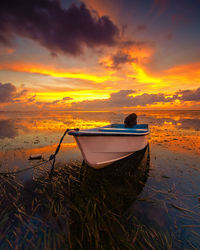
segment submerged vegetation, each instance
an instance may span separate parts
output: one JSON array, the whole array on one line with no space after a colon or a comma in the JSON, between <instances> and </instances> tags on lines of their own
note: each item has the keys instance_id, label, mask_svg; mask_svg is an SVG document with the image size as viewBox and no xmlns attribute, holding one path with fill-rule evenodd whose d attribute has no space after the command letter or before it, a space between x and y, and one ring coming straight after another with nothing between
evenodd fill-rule
<instances>
[{"instance_id":1,"label":"submerged vegetation","mask_svg":"<svg viewBox=\"0 0 200 250\"><path fill-rule=\"evenodd\" d=\"M0 172L17 170L18 174L0 174L0 249L121 249L200 249L200 203L199 184L200 180L199 135L199 112L163 111L161 112L140 112L140 120L151 125L150 141L151 145L151 162L149 171L148 151L143 151L135 157L131 157L101 171L96 171L85 166L81 166L80 162L72 162L66 165L62 163L69 159L80 159L74 142L68 138L62 146L54 172L50 176L48 168L42 160L39 168L30 167L28 171L24 171L28 161L28 157L33 154L42 154L45 159L55 150L60 132L64 126L85 128L105 125L111 120L118 123L124 115L117 113L91 113L83 114L49 113L48 121L45 114L38 113L8 114L9 123L2 123L10 126L4 126L2 130L0 166ZM5 132L12 137L5 137Z\"/></svg>"},{"instance_id":2,"label":"submerged vegetation","mask_svg":"<svg viewBox=\"0 0 200 250\"><path fill-rule=\"evenodd\" d=\"M171 249L172 245L170 235L154 227L147 226L140 222L134 214L129 208L142 190L148 177L149 163L148 153L146 149L137 154L129 157L125 161L121 161L103 170L95 170L86 166L82 166L78 163L57 167L51 175L47 172L26 182L22 182L15 176L0 176L0 249L11 249L17 247L17 249Z\"/></svg>"}]
</instances>

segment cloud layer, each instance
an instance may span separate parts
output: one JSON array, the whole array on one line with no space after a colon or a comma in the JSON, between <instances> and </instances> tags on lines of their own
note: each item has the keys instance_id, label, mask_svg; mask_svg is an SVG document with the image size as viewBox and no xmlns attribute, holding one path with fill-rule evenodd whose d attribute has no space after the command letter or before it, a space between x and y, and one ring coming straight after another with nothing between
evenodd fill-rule
<instances>
[{"instance_id":1,"label":"cloud layer","mask_svg":"<svg viewBox=\"0 0 200 250\"><path fill-rule=\"evenodd\" d=\"M177 92L177 94L181 95L180 100L187 101L200 101L200 88L199 88L195 90L185 90Z\"/></svg>"},{"instance_id":2,"label":"cloud layer","mask_svg":"<svg viewBox=\"0 0 200 250\"><path fill-rule=\"evenodd\" d=\"M25 107L30 109L35 109L39 108L50 109L77 110L109 110L121 108L144 107L153 105L157 104L161 105L168 103L173 107L175 103L176 104L186 105L186 106L195 104L200 105L200 88L192 90L180 90L171 95L163 93L150 94L146 93L141 94L131 89L125 90L121 90L117 92L111 93L109 98L105 99L86 100L82 101L76 101L76 99L69 96L62 96L58 99L56 95L57 99L49 101L47 100L43 101L37 98L37 94L36 93L31 96L29 91L25 88L21 89L22 88L17 89L12 83L6 83L4 84L0 83L0 102L3 106L7 105L16 108L15 104L22 108Z\"/></svg>"},{"instance_id":3,"label":"cloud layer","mask_svg":"<svg viewBox=\"0 0 200 250\"><path fill-rule=\"evenodd\" d=\"M88 9L84 3L79 6L73 4L67 9L62 8L58 1L42 0L2 0L0 3L0 15L1 19L0 26L1 33L0 34L0 42L6 45L10 45L13 38L13 34L28 38L38 42L55 54L60 52L75 55L80 54L83 50L83 46L94 47L105 45L111 46L115 44L118 33L118 27L106 16L99 17L95 12Z\"/></svg>"},{"instance_id":4,"label":"cloud layer","mask_svg":"<svg viewBox=\"0 0 200 250\"><path fill-rule=\"evenodd\" d=\"M16 93L16 88L13 84L9 83L5 83L5 84L0 83L0 103L9 102L11 102Z\"/></svg>"},{"instance_id":5,"label":"cloud layer","mask_svg":"<svg viewBox=\"0 0 200 250\"><path fill-rule=\"evenodd\" d=\"M109 99L99 100L87 101L77 102L73 102L71 108L73 109L92 110L96 109L99 110L103 110L111 108L115 108L134 107L141 106L145 107L145 106L154 104L159 103L172 103L176 100L183 102L183 103L189 101L199 102L200 104L200 88L199 88L195 90L186 90L180 91L171 96L167 96L167 95L163 93L153 94L143 93L145 94L134 96L136 97L130 96L136 92L133 90L120 90L119 92L113 93L111 94Z\"/></svg>"},{"instance_id":6,"label":"cloud layer","mask_svg":"<svg viewBox=\"0 0 200 250\"><path fill-rule=\"evenodd\" d=\"M118 108L128 107L145 106L148 104L154 104L158 102L170 102L174 100L174 97L167 98L166 99L165 94L161 93L155 94L149 94L145 93L134 97L130 95L136 92L133 90L120 90L119 92L113 93L111 94L109 99L100 100L88 101L84 101L77 103L76 102L72 103L72 109L85 109L87 110L92 109L90 110L97 109L106 109L119 107Z\"/></svg>"},{"instance_id":7,"label":"cloud layer","mask_svg":"<svg viewBox=\"0 0 200 250\"><path fill-rule=\"evenodd\" d=\"M122 65L127 64L137 63L139 62L143 63L148 62L149 56L150 58L153 52L153 49L155 45L153 42L136 41L130 40L126 40L128 41L121 41L121 43L119 43L117 48L114 53L112 53L109 57L103 58L102 57L99 61L100 65L103 65L105 68L118 70L120 69Z\"/></svg>"}]
</instances>

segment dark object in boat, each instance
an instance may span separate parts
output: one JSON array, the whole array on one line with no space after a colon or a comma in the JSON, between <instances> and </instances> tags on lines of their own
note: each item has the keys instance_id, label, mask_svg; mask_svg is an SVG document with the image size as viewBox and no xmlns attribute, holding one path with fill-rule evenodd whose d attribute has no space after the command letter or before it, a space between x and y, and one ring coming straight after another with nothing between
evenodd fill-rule
<instances>
[{"instance_id":1,"label":"dark object in boat","mask_svg":"<svg viewBox=\"0 0 200 250\"><path fill-rule=\"evenodd\" d=\"M42 159L42 155L31 155L29 158L29 160L41 160Z\"/></svg>"},{"instance_id":2,"label":"dark object in boat","mask_svg":"<svg viewBox=\"0 0 200 250\"><path fill-rule=\"evenodd\" d=\"M137 124L137 115L134 113L133 113L129 115L125 118L124 123L124 124L126 128L131 128L135 125Z\"/></svg>"}]
</instances>

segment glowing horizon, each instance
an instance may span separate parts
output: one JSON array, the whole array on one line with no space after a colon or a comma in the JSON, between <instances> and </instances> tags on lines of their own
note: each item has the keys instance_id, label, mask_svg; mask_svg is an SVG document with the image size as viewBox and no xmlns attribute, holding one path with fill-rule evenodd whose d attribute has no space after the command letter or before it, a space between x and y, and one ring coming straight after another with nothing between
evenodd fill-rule
<instances>
[{"instance_id":1,"label":"glowing horizon","mask_svg":"<svg viewBox=\"0 0 200 250\"><path fill-rule=\"evenodd\" d=\"M166 1L167 5L162 9L162 1L150 1L148 6L142 3L124 1L123 3L110 3L86 0L82 9L74 2L77 12L76 21L82 16L82 11L86 11L85 19L90 20L90 33L87 26L83 29L78 26L73 28L69 25L62 38L55 27L66 27L60 19L55 19L56 26L52 26L52 34L45 32L38 26L35 16L39 15L44 25L49 22L46 15L41 16L33 7L34 16L23 16L36 29L29 33L26 26L20 23L21 33L17 27L20 18L17 12L8 8L2 11L2 16L10 14L15 22L9 21L9 27L3 20L2 24L6 27L0 39L0 110L45 109L109 110L130 108L149 109L200 109L200 77L199 44L200 37L197 32L199 17L196 11L198 4L183 2L182 8L190 8L194 11L192 15L188 13L183 14L181 10L174 14L173 9L177 4ZM69 16L65 14L72 11L71 5L64 4L56 6L68 21ZM133 7L143 18L130 12ZM50 9L46 6L46 14L51 15ZM190 33L190 42L188 45L187 34ZM127 15L115 15L121 11ZM38 2L38 10L42 6ZM149 17L154 23L149 22ZM191 22L186 22L189 17ZM127 24L122 28L123 23ZM180 36L185 38L180 40Z\"/></svg>"}]
</instances>

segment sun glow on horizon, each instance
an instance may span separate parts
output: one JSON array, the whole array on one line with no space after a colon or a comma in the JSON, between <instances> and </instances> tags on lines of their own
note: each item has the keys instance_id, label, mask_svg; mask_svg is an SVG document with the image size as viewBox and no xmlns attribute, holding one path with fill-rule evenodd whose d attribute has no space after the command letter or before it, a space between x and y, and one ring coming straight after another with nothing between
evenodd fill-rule
<instances>
[{"instance_id":1,"label":"sun glow on horizon","mask_svg":"<svg viewBox=\"0 0 200 250\"><path fill-rule=\"evenodd\" d=\"M52 90L48 91L48 87L42 91L33 86L25 91L24 95L12 98L17 102L28 106L34 105L33 109L37 108L56 109L63 109L73 107L76 102L76 108L83 110L85 106L82 109L81 104L82 101L88 102L97 100L95 104L102 100L107 100L114 94L122 90L133 90L132 97L141 96L145 94L149 95L154 94L163 94L166 101L155 102L155 101L142 105L135 103L133 107L128 106L128 108L149 109L184 109L182 108L188 109L192 108L197 109L200 103L198 100L184 102L181 98L182 94L179 94L180 86L186 87L192 83L187 83L194 73L194 88L199 87L199 83L196 79L200 78L199 63L184 65L178 65L157 74L153 73L148 70L147 64L144 65L139 63L134 62L128 63L129 71L122 70L122 74L119 69L118 72L111 67L113 64L108 57L104 62L104 67L107 62L108 69L101 70L101 75L96 74L78 73L68 73L63 70L58 70L38 64L39 65L21 63L23 64L10 64L0 65L0 70L4 70L7 69L11 71L26 72L31 74L35 73L52 77L63 78L72 78L76 79L87 80L91 82L87 87L85 86L86 82L82 82L80 86L73 85L73 81L65 86L62 82L62 91L58 91L55 86ZM107 102L108 106L106 110L117 109L118 107L109 106L109 102ZM127 108L126 104L125 104L119 108L123 109ZM1 108L4 108L5 103L1 103ZM177 99L172 99L175 94L177 95ZM17 93L20 93L22 87L18 89ZM89 103L92 110L96 109ZM63 89L69 89L69 88L73 90L66 91ZM138 89L141 83L142 89ZM91 86L96 86L91 89L88 88ZM122 86L124 82L127 86ZM132 74L130 70L130 66L132 70ZM121 74L119 78L118 73ZM172 100L167 101L168 98Z\"/></svg>"},{"instance_id":2,"label":"sun glow on horizon","mask_svg":"<svg viewBox=\"0 0 200 250\"><path fill-rule=\"evenodd\" d=\"M57 100L64 101L63 98L68 97L72 99L67 100L65 101L69 103L74 102L80 102L86 100L106 99L108 99L110 96L109 92L102 90L80 90L78 91L74 91L56 92L37 92L30 95L32 96L36 96L36 100L45 102L53 101Z\"/></svg>"}]
</instances>

